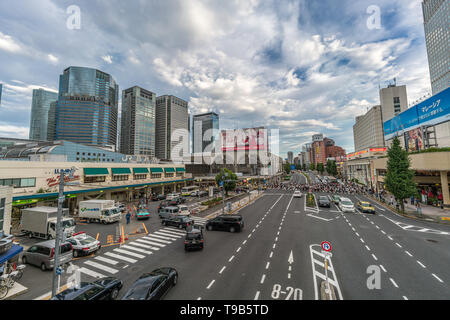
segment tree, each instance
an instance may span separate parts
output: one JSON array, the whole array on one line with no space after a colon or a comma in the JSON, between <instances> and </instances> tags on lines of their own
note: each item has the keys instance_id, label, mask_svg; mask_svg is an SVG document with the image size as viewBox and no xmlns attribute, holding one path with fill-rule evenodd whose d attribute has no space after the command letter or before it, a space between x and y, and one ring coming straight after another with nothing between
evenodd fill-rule
<instances>
[{"instance_id":1,"label":"tree","mask_svg":"<svg viewBox=\"0 0 450 320\"><path fill-rule=\"evenodd\" d=\"M318 171L322 174L324 171L325 170L324 167L323 163L318 163L317 166L317 171Z\"/></svg>"},{"instance_id":2,"label":"tree","mask_svg":"<svg viewBox=\"0 0 450 320\"><path fill-rule=\"evenodd\" d=\"M327 160L326 169L327 172L331 175L335 176L337 175L337 171L336 162L331 160Z\"/></svg>"},{"instance_id":3,"label":"tree","mask_svg":"<svg viewBox=\"0 0 450 320\"><path fill-rule=\"evenodd\" d=\"M310 165L310 170L313 171L315 170L315 165L316 164L312 163Z\"/></svg>"},{"instance_id":4,"label":"tree","mask_svg":"<svg viewBox=\"0 0 450 320\"><path fill-rule=\"evenodd\" d=\"M285 174L289 174L291 170L290 164L289 163L285 163L287 164L284 164L284 171L287 173Z\"/></svg>"},{"instance_id":5,"label":"tree","mask_svg":"<svg viewBox=\"0 0 450 320\"><path fill-rule=\"evenodd\" d=\"M406 151L400 145L400 140L396 137L395 137L391 146L388 151L387 171L385 181L385 185L387 190L392 193L396 200L401 206L401 211L404 212L404 205L403 201L404 199L417 194L417 188L416 184L413 180L415 174L414 170L410 170L410 160Z\"/></svg>"},{"instance_id":6,"label":"tree","mask_svg":"<svg viewBox=\"0 0 450 320\"><path fill-rule=\"evenodd\" d=\"M225 168L224 168L220 170L220 171L216 176L215 178L217 185L220 185L220 182L224 180L224 187L226 194L227 195L228 195L228 191L232 191L236 188L236 184L238 180L237 176L231 171Z\"/></svg>"},{"instance_id":7,"label":"tree","mask_svg":"<svg viewBox=\"0 0 450 320\"><path fill-rule=\"evenodd\" d=\"M307 164L303 163L303 171L306 171L306 165Z\"/></svg>"}]
</instances>

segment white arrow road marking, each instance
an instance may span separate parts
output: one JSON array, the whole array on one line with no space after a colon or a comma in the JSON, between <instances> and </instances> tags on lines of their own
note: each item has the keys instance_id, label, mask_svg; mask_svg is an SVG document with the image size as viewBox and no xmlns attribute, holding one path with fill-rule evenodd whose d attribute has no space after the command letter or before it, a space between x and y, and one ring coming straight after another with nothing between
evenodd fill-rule
<instances>
[{"instance_id":1,"label":"white arrow road marking","mask_svg":"<svg viewBox=\"0 0 450 320\"><path fill-rule=\"evenodd\" d=\"M293 253L291 249L291 251L288 259L289 264L292 264L294 261L293 257Z\"/></svg>"}]
</instances>

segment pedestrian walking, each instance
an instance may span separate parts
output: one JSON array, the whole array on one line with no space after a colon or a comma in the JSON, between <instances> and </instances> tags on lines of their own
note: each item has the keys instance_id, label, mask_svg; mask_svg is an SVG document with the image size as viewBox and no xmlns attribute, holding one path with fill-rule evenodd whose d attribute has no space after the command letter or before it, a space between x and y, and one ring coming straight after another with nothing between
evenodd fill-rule
<instances>
[{"instance_id":1,"label":"pedestrian walking","mask_svg":"<svg viewBox=\"0 0 450 320\"><path fill-rule=\"evenodd\" d=\"M417 202L416 208L417 212L421 217L422 215L422 210L420 202Z\"/></svg>"},{"instance_id":2,"label":"pedestrian walking","mask_svg":"<svg viewBox=\"0 0 450 320\"><path fill-rule=\"evenodd\" d=\"M131 213L129 212L127 212L126 217L127 224L131 223L130 222L131 217Z\"/></svg>"},{"instance_id":3,"label":"pedestrian walking","mask_svg":"<svg viewBox=\"0 0 450 320\"><path fill-rule=\"evenodd\" d=\"M438 203L442 210L444 208L443 205L443 196L441 192L438 192Z\"/></svg>"}]
</instances>

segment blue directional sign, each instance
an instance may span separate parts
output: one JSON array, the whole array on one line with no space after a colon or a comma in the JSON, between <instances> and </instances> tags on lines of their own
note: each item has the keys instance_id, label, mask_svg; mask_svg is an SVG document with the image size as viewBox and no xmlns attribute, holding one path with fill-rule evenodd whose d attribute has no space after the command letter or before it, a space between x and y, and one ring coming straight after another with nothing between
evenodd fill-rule
<instances>
[{"instance_id":1,"label":"blue directional sign","mask_svg":"<svg viewBox=\"0 0 450 320\"><path fill-rule=\"evenodd\" d=\"M296 169L296 166L295 165L291 165L291 168L289 169L294 170Z\"/></svg>"},{"instance_id":2,"label":"blue directional sign","mask_svg":"<svg viewBox=\"0 0 450 320\"><path fill-rule=\"evenodd\" d=\"M219 183L219 186L223 186L224 184L223 180L222 182L221 180Z\"/></svg>"}]
</instances>

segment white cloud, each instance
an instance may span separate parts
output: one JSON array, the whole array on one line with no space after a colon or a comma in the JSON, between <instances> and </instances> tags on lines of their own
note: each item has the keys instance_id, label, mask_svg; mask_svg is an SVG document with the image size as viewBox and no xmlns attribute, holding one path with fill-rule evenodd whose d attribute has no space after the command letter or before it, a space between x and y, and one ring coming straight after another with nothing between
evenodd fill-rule
<instances>
[{"instance_id":1,"label":"white cloud","mask_svg":"<svg viewBox=\"0 0 450 320\"><path fill-rule=\"evenodd\" d=\"M111 64L112 64L112 59L113 59L111 55L106 55L101 57L103 61L104 60L106 63Z\"/></svg>"},{"instance_id":2,"label":"white cloud","mask_svg":"<svg viewBox=\"0 0 450 320\"><path fill-rule=\"evenodd\" d=\"M13 53L16 53L21 51L22 49L21 47L11 36L3 34L4 33L0 32L0 49L3 50Z\"/></svg>"}]
</instances>

